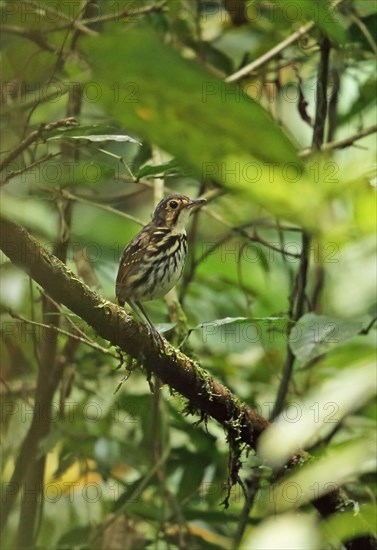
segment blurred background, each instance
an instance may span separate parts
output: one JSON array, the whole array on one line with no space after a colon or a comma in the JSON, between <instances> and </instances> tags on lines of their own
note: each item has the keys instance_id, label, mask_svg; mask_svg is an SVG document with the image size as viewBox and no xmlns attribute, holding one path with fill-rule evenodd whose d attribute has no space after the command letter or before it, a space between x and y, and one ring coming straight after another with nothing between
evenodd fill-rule
<instances>
[{"instance_id":1,"label":"blurred background","mask_svg":"<svg viewBox=\"0 0 377 550\"><path fill-rule=\"evenodd\" d=\"M1 291L2 503L17 492L4 535L4 548L334 548L356 535L372 533L375 514L375 401L375 328L376 310L375 169L376 3L360 0L334 2L217 0L127 1L1 1L2 61L2 180L1 203L3 215L21 224L103 298L115 302L114 282L122 249L151 217L156 202L171 192L207 197L208 205L193 217L188 229L189 255L182 279L172 296L146 304L147 312L164 335L266 418L278 417L284 437L272 431L261 444L261 454L242 452L239 484L231 487L227 511L220 505L229 490L228 447L225 430L211 419L197 426L184 399L164 386L158 397L151 394L145 373L61 304L54 303L30 277L1 255ZM315 473L310 464L271 497L271 469L303 447L319 458ZM319 520L309 501L345 484L353 503L346 515ZM42 400L43 376L60 366L49 399ZM33 465L10 486L15 465L23 460ZM35 130L39 134L18 152L11 154Z\"/></svg>"}]
</instances>

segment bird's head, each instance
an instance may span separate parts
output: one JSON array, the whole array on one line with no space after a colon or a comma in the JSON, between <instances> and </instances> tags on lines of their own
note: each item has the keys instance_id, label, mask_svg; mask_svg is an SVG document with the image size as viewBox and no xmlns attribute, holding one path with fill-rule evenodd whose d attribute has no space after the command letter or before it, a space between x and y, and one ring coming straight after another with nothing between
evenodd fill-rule
<instances>
[{"instance_id":1,"label":"bird's head","mask_svg":"<svg viewBox=\"0 0 377 550\"><path fill-rule=\"evenodd\" d=\"M172 194L160 201L156 207L153 214L152 222L158 226L162 226L170 228L173 231L177 233L183 233L189 217L192 212L206 203L206 199L190 199L189 197L179 194Z\"/></svg>"}]
</instances>

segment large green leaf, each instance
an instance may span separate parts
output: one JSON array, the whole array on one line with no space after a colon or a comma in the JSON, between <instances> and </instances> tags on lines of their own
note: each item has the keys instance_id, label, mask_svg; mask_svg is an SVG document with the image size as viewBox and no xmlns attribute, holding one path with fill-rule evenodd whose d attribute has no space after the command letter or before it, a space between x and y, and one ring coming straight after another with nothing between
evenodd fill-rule
<instances>
[{"instance_id":1,"label":"large green leaf","mask_svg":"<svg viewBox=\"0 0 377 550\"><path fill-rule=\"evenodd\" d=\"M114 29L114 33L98 38L88 38L85 44L93 70L93 76L101 87L101 101L107 111L119 124L143 138L162 147L192 169L200 179L215 180L233 192L241 192L248 202L256 202L276 214L315 231L334 229L336 212L328 203L336 196L344 197L356 188L370 202L369 189L360 183L360 172L350 174L348 169L313 159L307 171L289 140L267 113L235 84L227 84L209 74L195 63L185 59L171 47L165 46L152 30L129 29L126 34ZM108 52L118 51L110 65ZM339 226L344 229L344 220L339 220Z\"/></svg>"},{"instance_id":2,"label":"large green leaf","mask_svg":"<svg viewBox=\"0 0 377 550\"><path fill-rule=\"evenodd\" d=\"M249 200L256 201L280 215L290 216L297 221L311 223L314 228L319 225L315 206L321 203L322 193L318 186L307 183L302 161L298 159L293 146L285 135L260 105L244 94L237 84L226 84L163 44L152 31L130 30L126 34L115 34L88 39L86 43L88 54L92 61L93 75L101 86L101 100L106 109L119 123L143 138L160 146L191 167L200 179L215 179L232 190L241 190ZM108 52L116 50L117 54L109 65ZM295 181L298 173L300 182Z\"/></svg>"},{"instance_id":3,"label":"large green leaf","mask_svg":"<svg viewBox=\"0 0 377 550\"><path fill-rule=\"evenodd\" d=\"M151 176L164 175L166 176L167 172L171 172L175 173L179 167L179 165L175 159L168 160L169 161L159 165L145 165L138 170L137 175L138 178L142 178Z\"/></svg>"},{"instance_id":4,"label":"large green leaf","mask_svg":"<svg viewBox=\"0 0 377 550\"><path fill-rule=\"evenodd\" d=\"M269 162L297 162L293 146L268 115L257 103L246 97L236 85L229 85L212 76L192 62L184 59L170 47L165 46L151 30L128 30L127 34L121 33L104 36L100 39L88 39L87 44L95 75L102 85L102 99L109 111L120 121L144 137L175 153L181 160L189 161L197 171L210 170L212 166L203 166L204 162L211 163L242 151L250 158L254 157ZM108 52L117 50L117 54L109 64Z\"/></svg>"}]
</instances>

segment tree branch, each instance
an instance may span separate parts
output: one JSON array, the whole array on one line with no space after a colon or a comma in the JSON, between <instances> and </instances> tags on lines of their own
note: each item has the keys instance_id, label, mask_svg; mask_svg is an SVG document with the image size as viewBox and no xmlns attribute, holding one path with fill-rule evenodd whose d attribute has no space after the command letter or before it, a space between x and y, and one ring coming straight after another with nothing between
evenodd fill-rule
<instances>
[{"instance_id":1,"label":"tree branch","mask_svg":"<svg viewBox=\"0 0 377 550\"><path fill-rule=\"evenodd\" d=\"M166 341L164 350L148 334L145 328L134 321L122 308L102 298L83 283L55 256L41 246L23 227L12 221L0 217L0 247L6 256L16 265L23 269L55 299L70 309L88 323L99 335L135 358L143 357L143 363L148 372L156 374L160 379L189 400L191 410L201 410L219 422L229 431L233 431L242 441L255 450L259 437L269 425L268 421L246 404L242 402L224 386L215 380L203 370L191 359L172 347ZM29 431L25 441L29 451L26 464L24 454L20 453L10 483L11 491L5 495L2 509L1 526L5 525L11 508L14 503L26 472L27 464L38 451ZM324 517L343 509L347 509L347 498L343 491L335 490L312 502ZM297 457L293 457L289 465L295 465ZM351 548L356 539L346 546Z\"/></svg>"},{"instance_id":2,"label":"tree branch","mask_svg":"<svg viewBox=\"0 0 377 550\"><path fill-rule=\"evenodd\" d=\"M200 410L214 418L228 429L234 429L242 440L254 449L260 435L270 423L245 404L240 404L239 400L225 387L211 377L192 360L166 343L164 351L147 333L144 327L138 324L120 307L103 299L84 284L56 257L41 246L26 230L14 222L0 218L1 239L0 247L13 263L22 268L56 300L72 310L96 330L99 335L135 358L140 358L142 352L144 365L148 372L156 374L159 378L189 400L192 411ZM26 464L17 462L11 482L15 492L8 495L3 507L2 522L5 522L25 474Z\"/></svg>"},{"instance_id":3,"label":"tree branch","mask_svg":"<svg viewBox=\"0 0 377 550\"><path fill-rule=\"evenodd\" d=\"M60 120L47 124L41 124L38 129L34 131L30 134L14 149L11 152L2 162L0 165L0 173L15 159L25 150L33 143L37 141L42 137L45 132L48 132L60 127L69 127L77 124L77 121L73 117L69 117L64 119Z\"/></svg>"}]
</instances>

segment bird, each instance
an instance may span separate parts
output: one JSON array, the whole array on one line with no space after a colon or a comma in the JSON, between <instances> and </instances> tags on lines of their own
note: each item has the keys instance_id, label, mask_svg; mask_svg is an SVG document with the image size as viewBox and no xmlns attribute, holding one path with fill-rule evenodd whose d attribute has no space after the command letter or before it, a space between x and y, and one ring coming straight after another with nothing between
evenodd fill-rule
<instances>
[{"instance_id":1,"label":"bird","mask_svg":"<svg viewBox=\"0 0 377 550\"><path fill-rule=\"evenodd\" d=\"M159 335L141 303L160 298L166 295L176 284L182 275L188 251L186 229L190 214L206 203L204 198L193 199L181 194L171 194L158 203L153 213L151 222L144 226L141 230L125 247L121 256L116 281L116 297L120 306L124 306L126 302L140 319L146 323L148 331L152 336Z\"/></svg>"}]
</instances>

